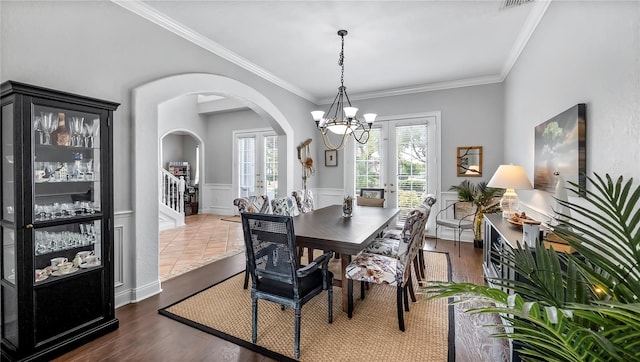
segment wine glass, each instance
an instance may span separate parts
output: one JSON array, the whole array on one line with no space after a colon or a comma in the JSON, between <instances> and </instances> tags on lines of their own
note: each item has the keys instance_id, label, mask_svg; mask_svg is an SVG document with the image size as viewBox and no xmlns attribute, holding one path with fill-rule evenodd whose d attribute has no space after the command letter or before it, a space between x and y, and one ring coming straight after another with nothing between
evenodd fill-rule
<instances>
[{"instance_id":1,"label":"wine glass","mask_svg":"<svg viewBox=\"0 0 640 362\"><path fill-rule=\"evenodd\" d=\"M100 120L96 118L91 121L92 122L87 122L88 126L89 136L89 140L90 146L87 147L93 148L95 145L95 139L98 135Z\"/></svg>"},{"instance_id":2,"label":"wine glass","mask_svg":"<svg viewBox=\"0 0 640 362\"><path fill-rule=\"evenodd\" d=\"M57 118L54 123L53 113L50 112L46 113L41 111L41 127L44 132L44 140L43 144L51 145L51 133L57 129Z\"/></svg>"},{"instance_id":3,"label":"wine glass","mask_svg":"<svg viewBox=\"0 0 640 362\"><path fill-rule=\"evenodd\" d=\"M44 140L44 136L42 126L42 118L43 117L37 116L35 117L34 118L34 131L36 134L38 138L38 142L39 144L43 144Z\"/></svg>"},{"instance_id":4,"label":"wine glass","mask_svg":"<svg viewBox=\"0 0 640 362\"><path fill-rule=\"evenodd\" d=\"M82 117L71 117L70 129L72 136L72 146L77 147L82 147L83 141L82 143L82 138L84 118Z\"/></svg>"}]
</instances>

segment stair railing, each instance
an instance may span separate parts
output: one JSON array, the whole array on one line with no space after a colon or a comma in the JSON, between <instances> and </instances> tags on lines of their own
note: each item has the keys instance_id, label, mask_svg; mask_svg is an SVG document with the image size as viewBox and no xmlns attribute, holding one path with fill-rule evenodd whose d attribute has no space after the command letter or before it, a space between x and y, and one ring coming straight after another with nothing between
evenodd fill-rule
<instances>
[{"instance_id":1,"label":"stair railing","mask_svg":"<svg viewBox=\"0 0 640 362\"><path fill-rule=\"evenodd\" d=\"M160 190L159 201L168 207L179 213L184 214L184 194L186 187L186 183L184 179L184 176L176 177L172 174L163 168L160 168Z\"/></svg>"}]
</instances>

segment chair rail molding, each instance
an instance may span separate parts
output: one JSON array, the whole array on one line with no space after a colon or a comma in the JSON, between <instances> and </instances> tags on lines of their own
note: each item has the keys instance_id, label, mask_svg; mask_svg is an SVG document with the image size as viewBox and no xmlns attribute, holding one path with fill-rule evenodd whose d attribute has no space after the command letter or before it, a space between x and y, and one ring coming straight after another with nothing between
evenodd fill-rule
<instances>
[{"instance_id":1,"label":"chair rail molding","mask_svg":"<svg viewBox=\"0 0 640 362\"><path fill-rule=\"evenodd\" d=\"M316 208L322 208L331 205L341 205L343 201L343 197L345 194L345 190L341 188L318 188L312 190L315 196Z\"/></svg>"}]
</instances>

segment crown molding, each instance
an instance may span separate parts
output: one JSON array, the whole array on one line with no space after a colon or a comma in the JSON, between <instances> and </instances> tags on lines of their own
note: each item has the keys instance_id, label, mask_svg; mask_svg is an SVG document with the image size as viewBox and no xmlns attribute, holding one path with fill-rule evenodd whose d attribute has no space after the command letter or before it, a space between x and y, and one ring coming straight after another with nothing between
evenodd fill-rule
<instances>
[{"instance_id":1,"label":"crown molding","mask_svg":"<svg viewBox=\"0 0 640 362\"><path fill-rule=\"evenodd\" d=\"M318 99L306 91L278 77L259 66L242 57L172 18L158 11L140 0L110 0L110 1L151 22L236 65L290 92L318 105L330 104L334 97ZM504 81L513 67L545 13L552 0L533 1L533 9L522 29L499 75L494 75L413 86L351 94L349 99L360 100L411 94L464 87L499 83Z\"/></svg>"},{"instance_id":2,"label":"crown molding","mask_svg":"<svg viewBox=\"0 0 640 362\"><path fill-rule=\"evenodd\" d=\"M499 75L490 75L492 76L487 76L463 79L459 80L427 84L415 86L390 89L377 91L365 92L350 94L349 97L352 100L360 100L395 96L442 90L465 87L498 83L502 82L505 79ZM321 99L319 104L323 105L331 103L335 97Z\"/></svg>"},{"instance_id":3,"label":"crown molding","mask_svg":"<svg viewBox=\"0 0 640 362\"><path fill-rule=\"evenodd\" d=\"M165 29L216 55L274 84L299 96L309 101L316 103L317 99L309 93L294 85L278 77L261 67L244 58L170 17L158 11L140 0L112 0L110 1L133 13L160 26Z\"/></svg>"},{"instance_id":4,"label":"crown molding","mask_svg":"<svg viewBox=\"0 0 640 362\"><path fill-rule=\"evenodd\" d=\"M524 50L529 40L542 19L552 0L539 1L539 0L532 3L533 7L521 30L511 51L505 63L501 72L501 76L503 81L508 75L519 57Z\"/></svg>"}]
</instances>

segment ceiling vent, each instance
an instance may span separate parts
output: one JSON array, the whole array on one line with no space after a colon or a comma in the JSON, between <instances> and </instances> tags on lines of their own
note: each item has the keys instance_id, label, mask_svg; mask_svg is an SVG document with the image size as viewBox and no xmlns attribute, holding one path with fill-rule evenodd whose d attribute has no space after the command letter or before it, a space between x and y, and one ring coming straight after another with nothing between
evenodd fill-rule
<instances>
[{"instance_id":1,"label":"ceiling vent","mask_svg":"<svg viewBox=\"0 0 640 362\"><path fill-rule=\"evenodd\" d=\"M503 9L510 8L518 6L531 2L533 2L533 0L505 0L502 7Z\"/></svg>"}]
</instances>

